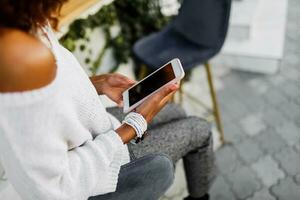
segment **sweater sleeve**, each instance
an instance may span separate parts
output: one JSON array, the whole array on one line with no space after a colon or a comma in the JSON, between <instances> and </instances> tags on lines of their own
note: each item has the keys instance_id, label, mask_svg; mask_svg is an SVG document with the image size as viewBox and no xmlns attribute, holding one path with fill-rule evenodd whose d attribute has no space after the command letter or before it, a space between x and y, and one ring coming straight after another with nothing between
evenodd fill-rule
<instances>
[{"instance_id":1,"label":"sweater sleeve","mask_svg":"<svg viewBox=\"0 0 300 200\"><path fill-rule=\"evenodd\" d=\"M1 110L0 121L0 160L5 170L10 183L14 186L15 190L26 200L85 200L92 196L103 194L115 191L118 179L120 167L124 162L125 146L120 138L114 130L99 134L95 139L91 137L82 144L72 149L68 149L68 142L64 136L66 131L87 131L85 134L91 134L87 130L82 130L71 123L67 123L62 120L64 117L57 113L54 108L48 108L54 102L44 101L40 101L28 106L11 107Z\"/></svg>"}]
</instances>

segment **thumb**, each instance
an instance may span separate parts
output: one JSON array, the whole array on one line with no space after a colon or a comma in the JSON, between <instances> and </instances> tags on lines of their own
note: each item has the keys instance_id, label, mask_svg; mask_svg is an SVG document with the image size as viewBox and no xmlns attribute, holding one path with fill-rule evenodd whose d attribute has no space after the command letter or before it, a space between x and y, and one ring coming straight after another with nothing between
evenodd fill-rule
<instances>
[{"instance_id":1,"label":"thumb","mask_svg":"<svg viewBox=\"0 0 300 200\"><path fill-rule=\"evenodd\" d=\"M161 97L163 97L167 96L171 93L177 90L178 89L178 85L176 84L170 84L166 86L159 92Z\"/></svg>"},{"instance_id":2,"label":"thumb","mask_svg":"<svg viewBox=\"0 0 300 200\"><path fill-rule=\"evenodd\" d=\"M123 107L124 105L123 101L120 97L119 101L118 99L117 102L116 102L118 107Z\"/></svg>"}]
</instances>

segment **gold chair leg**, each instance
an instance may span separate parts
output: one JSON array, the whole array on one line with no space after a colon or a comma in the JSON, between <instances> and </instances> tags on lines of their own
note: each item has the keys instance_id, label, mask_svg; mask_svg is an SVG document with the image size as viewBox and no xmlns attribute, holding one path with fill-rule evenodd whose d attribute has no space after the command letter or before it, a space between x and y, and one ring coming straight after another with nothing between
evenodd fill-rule
<instances>
[{"instance_id":1,"label":"gold chair leg","mask_svg":"<svg viewBox=\"0 0 300 200\"><path fill-rule=\"evenodd\" d=\"M183 80L181 80L179 87L179 92L178 90L179 94L179 102L182 106L183 100Z\"/></svg>"},{"instance_id":2,"label":"gold chair leg","mask_svg":"<svg viewBox=\"0 0 300 200\"><path fill-rule=\"evenodd\" d=\"M213 105L213 114L214 114L217 127L218 130L220 134L220 138L221 144L224 144L225 142L225 140L223 128L221 120L221 117L218 103L216 93L213 82L212 77L211 68L209 63L207 61L204 65L206 70L209 87L211 95L211 97Z\"/></svg>"},{"instance_id":3,"label":"gold chair leg","mask_svg":"<svg viewBox=\"0 0 300 200\"><path fill-rule=\"evenodd\" d=\"M145 66L147 65L142 64L140 67L141 69L138 75L140 76L138 78L139 80L143 79L146 75L148 71L147 67Z\"/></svg>"},{"instance_id":4,"label":"gold chair leg","mask_svg":"<svg viewBox=\"0 0 300 200\"><path fill-rule=\"evenodd\" d=\"M174 103L176 103L175 96L175 94L173 94L170 100L169 101L169 102Z\"/></svg>"}]
</instances>

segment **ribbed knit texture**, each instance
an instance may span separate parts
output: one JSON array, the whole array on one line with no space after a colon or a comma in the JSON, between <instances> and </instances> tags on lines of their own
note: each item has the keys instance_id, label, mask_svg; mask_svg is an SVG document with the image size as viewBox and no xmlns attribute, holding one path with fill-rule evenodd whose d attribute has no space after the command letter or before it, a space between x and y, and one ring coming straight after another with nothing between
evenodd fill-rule
<instances>
[{"instance_id":1,"label":"ribbed knit texture","mask_svg":"<svg viewBox=\"0 0 300 200\"><path fill-rule=\"evenodd\" d=\"M115 191L117 185L120 166L130 161L127 146L123 144L121 139L114 130L119 123L108 114L101 102L93 85L73 55L59 44L49 27L45 29L50 41L52 51L55 55L57 66L57 72L55 80L46 87L32 91L13 93L0 93L0 161L5 170L7 179L22 199L27 200L85 200L89 197Z\"/></svg>"}]
</instances>

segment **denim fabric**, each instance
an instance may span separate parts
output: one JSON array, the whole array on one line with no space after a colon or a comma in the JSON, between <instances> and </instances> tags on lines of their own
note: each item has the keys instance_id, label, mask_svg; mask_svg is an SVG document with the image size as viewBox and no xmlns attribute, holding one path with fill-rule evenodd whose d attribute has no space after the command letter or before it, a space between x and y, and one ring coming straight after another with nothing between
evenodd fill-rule
<instances>
[{"instance_id":1,"label":"denim fabric","mask_svg":"<svg viewBox=\"0 0 300 200\"><path fill-rule=\"evenodd\" d=\"M166 191L172 183L174 179L174 170L173 163L168 156L161 154L150 154L134 160L127 164L122 166L120 171L118 183L116 192L110 193L89 198L89 200L158 200Z\"/></svg>"}]
</instances>

